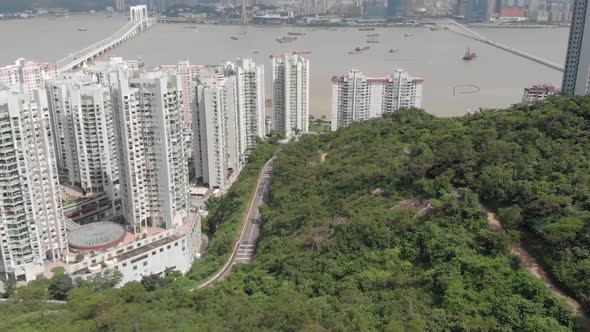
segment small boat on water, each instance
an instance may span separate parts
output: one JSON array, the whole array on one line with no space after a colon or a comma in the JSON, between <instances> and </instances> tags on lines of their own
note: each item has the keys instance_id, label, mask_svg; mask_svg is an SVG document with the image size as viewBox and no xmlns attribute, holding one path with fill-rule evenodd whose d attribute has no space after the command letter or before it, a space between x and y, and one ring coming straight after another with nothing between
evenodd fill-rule
<instances>
[{"instance_id":1,"label":"small boat on water","mask_svg":"<svg viewBox=\"0 0 590 332\"><path fill-rule=\"evenodd\" d=\"M404 37L411 37L414 35L412 34L404 34Z\"/></svg>"},{"instance_id":2,"label":"small boat on water","mask_svg":"<svg viewBox=\"0 0 590 332\"><path fill-rule=\"evenodd\" d=\"M283 37L279 38L276 38L276 41L280 43L290 43L298 39L296 38L298 37Z\"/></svg>"},{"instance_id":3,"label":"small boat on water","mask_svg":"<svg viewBox=\"0 0 590 332\"><path fill-rule=\"evenodd\" d=\"M371 34L367 36L369 37L368 38L367 43L377 43L381 42L377 39L379 35L380 34Z\"/></svg>"},{"instance_id":4,"label":"small boat on water","mask_svg":"<svg viewBox=\"0 0 590 332\"><path fill-rule=\"evenodd\" d=\"M376 29L372 27L366 27L364 28L359 28L359 31L373 31Z\"/></svg>"},{"instance_id":5,"label":"small boat on water","mask_svg":"<svg viewBox=\"0 0 590 332\"><path fill-rule=\"evenodd\" d=\"M83 31L81 32L86 31L89 29L85 28L78 28L78 31Z\"/></svg>"},{"instance_id":6,"label":"small boat on water","mask_svg":"<svg viewBox=\"0 0 590 332\"><path fill-rule=\"evenodd\" d=\"M305 35L305 33L299 32L288 32L288 35L297 36L301 36Z\"/></svg>"},{"instance_id":7,"label":"small boat on water","mask_svg":"<svg viewBox=\"0 0 590 332\"><path fill-rule=\"evenodd\" d=\"M467 48L467 50L465 54L462 59L465 61L470 61L476 58L477 56L477 54L476 53L471 51L470 48Z\"/></svg>"},{"instance_id":8,"label":"small boat on water","mask_svg":"<svg viewBox=\"0 0 590 332\"><path fill-rule=\"evenodd\" d=\"M396 53L400 51L397 49L391 49L387 52L392 53Z\"/></svg>"},{"instance_id":9,"label":"small boat on water","mask_svg":"<svg viewBox=\"0 0 590 332\"><path fill-rule=\"evenodd\" d=\"M430 27L430 31L437 31L440 29L437 27Z\"/></svg>"},{"instance_id":10,"label":"small boat on water","mask_svg":"<svg viewBox=\"0 0 590 332\"><path fill-rule=\"evenodd\" d=\"M231 36L230 39L235 40L239 40L239 38L234 36Z\"/></svg>"},{"instance_id":11,"label":"small boat on water","mask_svg":"<svg viewBox=\"0 0 590 332\"><path fill-rule=\"evenodd\" d=\"M251 53L255 54L259 54L261 52L257 51L254 51Z\"/></svg>"},{"instance_id":12,"label":"small boat on water","mask_svg":"<svg viewBox=\"0 0 590 332\"><path fill-rule=\"evenodd\" d=\"M349 55L353 55L362 54L362 52L360 51L349 51L348 53Z\"/></svg>"}]
</instances>

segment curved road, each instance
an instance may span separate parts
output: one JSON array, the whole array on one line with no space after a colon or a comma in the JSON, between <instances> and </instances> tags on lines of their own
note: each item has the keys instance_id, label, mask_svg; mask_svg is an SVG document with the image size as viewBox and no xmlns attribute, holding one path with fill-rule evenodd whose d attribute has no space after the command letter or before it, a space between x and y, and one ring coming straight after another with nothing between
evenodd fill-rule
<instances>
[{"instance_id":1,"label":"curved road","mask_svg":"<svg viewBox=\"0 0 590 332\"><path fill-rule=\"evenodd\" d=\"M260 233L261 225L261 217L259 209L260 205L267 200L270 188L270 184L273 172L272 164L275 157L272 157L264 166L261 171L256 188L255 195L252 197L249 208L239 239L234 246L231 256L221 270L215 275L197 287L196 289L208 287L217 281L222 280L229 274L233 265L239 263L246 263L250 261L253 256L256 242Z\"/></svg>"}]
</instances>

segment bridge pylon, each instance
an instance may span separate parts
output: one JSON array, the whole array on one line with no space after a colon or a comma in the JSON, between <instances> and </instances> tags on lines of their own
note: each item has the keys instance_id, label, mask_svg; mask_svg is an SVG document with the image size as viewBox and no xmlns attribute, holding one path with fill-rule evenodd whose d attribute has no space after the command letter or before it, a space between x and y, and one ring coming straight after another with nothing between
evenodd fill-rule
<instances>
[{"instance_id":1,"label":"bridge pylon","mask_svg":"<svg viewBox=\"0 0 590 332\"><path fill-rule=\"evenodd\" d=\"M143 33L144 27L144 23L146 28L147 27L148 21L148 13L147 6L145 5L138 5L136 6L131 6L130 9L130 21L135 22L141 22L140 29Z\"/></svg>"}]
</instances>

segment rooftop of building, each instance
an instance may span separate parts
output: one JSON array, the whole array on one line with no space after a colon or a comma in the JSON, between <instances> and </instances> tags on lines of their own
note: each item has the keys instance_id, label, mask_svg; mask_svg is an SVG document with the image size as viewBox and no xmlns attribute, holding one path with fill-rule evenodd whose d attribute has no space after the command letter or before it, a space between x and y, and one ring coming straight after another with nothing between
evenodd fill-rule
<instances>
[{"instance_id":1,"label":"rooftop of building","mask_svg":"<svg viewBox=\"0 0 590 332\"><path fill-rule=\"evenodd\" d=\"M529 88L525 88L525 91L529 93L558 93L559 91L555 86L551 85L535 85Z\"/></svg>"},{"instance_id":2,"label":"rooftop of building","mask_svg":"<svg viewBox=\"0 0 590 332\"><path fill-rule=\"evenodd\" d=\"M96 222L81 226L71 231L67 236L69 247L72 249L83 251L88 251L103 250L114 247L125 239L127 232L121 225L111 222Z\"/></svg>"}]
</instances>

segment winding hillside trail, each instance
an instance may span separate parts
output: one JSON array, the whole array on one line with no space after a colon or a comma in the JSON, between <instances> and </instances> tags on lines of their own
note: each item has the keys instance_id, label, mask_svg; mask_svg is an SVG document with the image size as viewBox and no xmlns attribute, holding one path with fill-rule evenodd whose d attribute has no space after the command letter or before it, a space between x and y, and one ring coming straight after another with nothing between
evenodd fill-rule
<instances>
[{"instance_id":1,"label":"winding hillside trail","mask_svg":"<svg viewBox=\"0 0 590 332\"><path fill-rule=\"evenodd\" d=\"M551 280L548 274L544 269L528 251L521 242L517 242L510 245L510 252L519 258L522 264L528 272L536 278L542 281L550 290L553 294L560 298L565 299L572 309L574 309L578 316L581 317L586 328L590 327L590 321L586 315L580 303L567 295ZM504 230L496 213L485 207L481 207L487 214L488 223L492 229L499 231Z\"/></svg>"}]
</instances>

